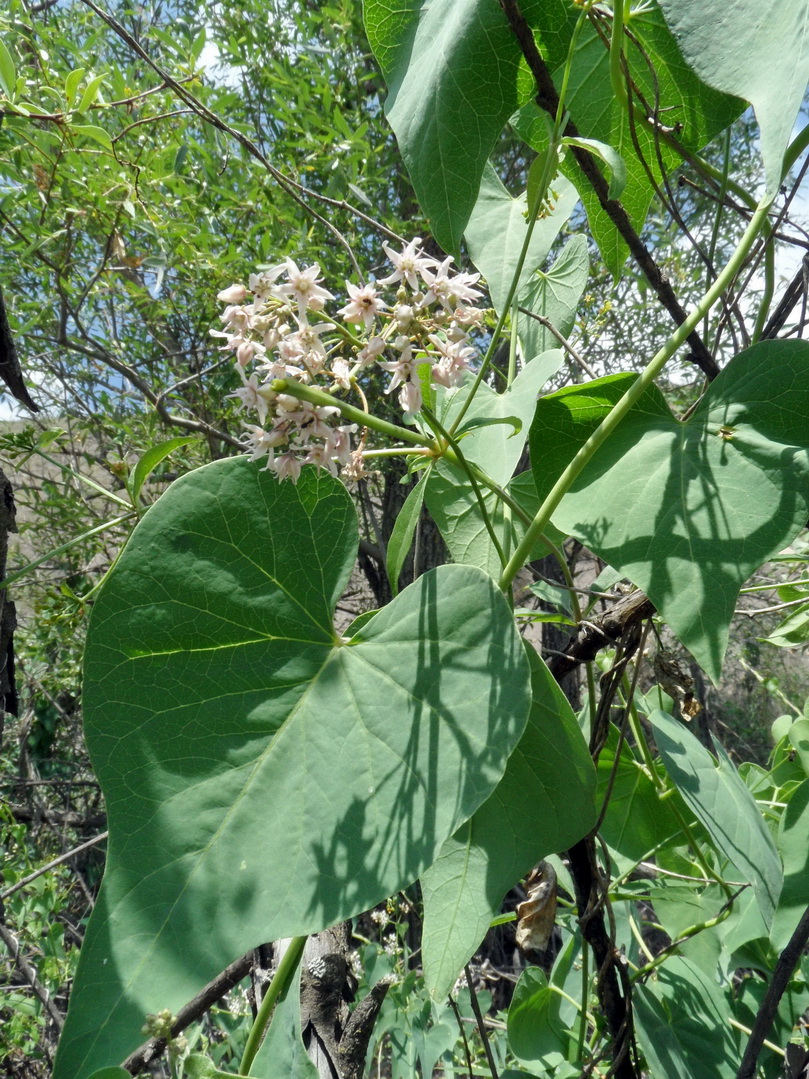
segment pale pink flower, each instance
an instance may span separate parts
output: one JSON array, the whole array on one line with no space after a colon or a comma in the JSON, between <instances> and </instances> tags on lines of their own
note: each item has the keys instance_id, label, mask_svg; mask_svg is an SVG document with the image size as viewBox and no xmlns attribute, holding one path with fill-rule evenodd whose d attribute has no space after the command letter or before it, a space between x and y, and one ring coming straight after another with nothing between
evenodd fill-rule
<instances>
[{"instance_id":1,"label":"pale pink flower","mask_svg":"<svg viewBox=\"0 0 809 1079\"><path fill-rule=\"evenodd\" d=\"M336 313L347 322L356 324L364 323L366 330L370 330L376 315L386 308L387 304L378 297L375 285L369 284L359 287L346 281L346 285L350 298L349 303Z\"/></svg>"},{"instance_id":2,"label":"pale pink flower","mask_svg":"<svg viewBox=\"0 0 809 1079\"><path fill-rule=\"evenodd\" d=\"M243 306L237 305L229 305L220 317L220 319L227 328L230 333L243 333L251 328L252 312Z\"/></svg>"},{"instance_id":3,"label":"pale pink flower","mask_svg":"<svg viewBox=\"0 0 809 1079\"><path fill-rule=\"evenodd\" d=\"M448 256L439 266L435 274L428 270L423 275L428 286L428 291L424 299L425 304L429 304L437 300L447 311L451 311L459 303L472 303L483 294L472 286L480 279L480 274L457 274L452 277L449 276L452 257Z\"/></svg>"},{"instance_id":4,"label":"pale pink flower","mask_svg":"<svg viewBox=\"0 0 809 1079\"><path fill-rule=\"evenodd\" d=\"M422 239L416 237L407 244L400 255L384 244L383 248L388 258L395 268L394 273L380 280L378 284L385 285L393 284L398 281L406 281L410 288L414 290L418 288L417 273L426 280L425 273L429 268L438 265L435 259L425 255L419 248Z\"/></svg>"},{"instance_id":5,"label":"pale pink flower","mask_svg":"<svg viewBox=\"0 0 809 1079\"><path fill-rule=\"evenodd\" d=\"M344 389L350 389L350 375L351 369L349 363L343 358L337 358L332 365L332 374L336 382Z\"/></svg>"},{"instance_id":6,"label":"pale pink flower","mask_svg":"<svg viewBox=\"0 0 809 1079\"><path fill-rule=\"evenodd\" d=\"M258 274L250 274L248 280L249 290L254 294L257 304L265 301L268 297L276 294L275 283L277 279L287 268L285 262L268 268Z\"/></svg>"},{"instance_id":7,"label":"pale pink flower","mask_svg":"<svg viewBox=\"0 0 809 1079\"><path fill-rule=\"evenodd\" d=\"M254 342L247 340L243 340L236 350L236 356L238 364L243 368L249 365L254 358L258 347Z\"/></svg>"},{"instance_id":8,"label":"pale pink flower","mask_svg":"<svg viewBox=\"0 0 809 1079\"><path fill-rule=\"evenodd\" d=\"M310 363L316 362L322 365L327 356L326 349L319 336L334 328L334 324L329 322L321 323L313 326L303 320L298 331L289 336L298 342L303 350L306 360Z\"/></svg>"},{"instance_id":9,"label":"pale pink flower","mask_svg":"<svg viewBox=\"0 0 809 1079\"><path fill-rule=\"evenodd\" d=\"M247 432L243 439L246 446L251 452L250 461L257 460L266 454L268 458L267 468L271 468L274 457L274 448L284 443L287 439L286 433L276 428L269 432L260 427L253 425L243 424Z\"/></svg>"},{"instance_id":10,"label":"pale pink flower","mask_svg":"<svg viewBox=\"0 0 809 1079\"><path fill-rule=\"evenodd\" d=\"M447 386L459 385L463 378L464 372L471 369L470 361L476 354L475 349L464 344L465 339L451 342L432 334L427 337L439 353L440 357L439 363L432 368L432 380Z\"/></svg>"},{"instance_id":11,"label":"pale pink flower","mask_svg":"<svg viewBox=\"0 0 809 1079\"><path fill-rule=\"evenodd\" d=\"M399 359L395 361L379 361L378 365L383 369L393 373L393 377L384 393L389 394L401 384L411 378L414 373L414 365L412 359L412 347L408 341L406 347L402 349Z\"/></svg>"},{"instance_id":12,"label":"pale pink flower","mask_svg":"<svg viewBox=\"0 0 809 1079\"><path fill-rule=\"evenodd\" d=\"M289 479L296 484L301 472L302 462L296 457L294 453L288 452L275 459L274 464L274 468L279 480Z\"/></svg>"},{"instance_id":13,"label":"pale pink flower","mask_svg":"<svg viewBox=\"0 0 809 1079\"><path fill-rule=\"evenodd\" d=\"M400 390L399 397L400 404L404 412L413 413L417 412L421 409L423 402L421 388L419 383L415 381L408 381L403 384Z\"/></svg>"},{"instance_id":14,"label":"pale pink flower","mask_svg":"<svg viewBox=\"0 0 809 1079\"><path fill-rule=\"evenodd\" d=\"M277 287L276 292L284 296L288 296L297 302L300 318L305 319L306 310L319 311L323 309L326 300L333 299L333 295L318 284L320 280L320 266L316 263L302 270L297 265L292 259L286 259L286 267L288 278L288 282Z\"/></svg>"},{"instance_id":15,"label":"pale pink flower","mask_svg":"<svg viewBox=\"0 0 809 1079\"><path fill-rule=\"evenodd\" d=\"M239 410L252 409L258 413L259 424L263 424L266 418L268 410L268 403L267 396L262 394L255 373L248 379L242 374L244 385L225 397L236 398L240 401Z\"/></svg>"},{"instance_id":16,"label":"pale pink flower","mask_svg":"<svg viewBox=\"0 0 809 1079\"><path fill-rule=\"evenodd\" d=\"M474 327L481 327L485 316L485 310L475 307L458 306L453 313L453 319L459 326Z\"/></svg>"},{"instance_id":17,"label":"pale pink flower","mask_svg":"<svg viewBox=\"0 0 809 1079\"><path fill-rule=\"evenodd\" d=\"M337 476L337 466L331 455L330 450L325 445L312 445L304 459L304 463L310 463L327 470L333 475Z\"/></svg>"},{"instance_id":18,"label":"pale pink flower","mask_svg":"<svg viewBox=\"0 0 809 1079\"><path fill-rule=\"evenodd\" d=\"M350 435L357 430L357 424L350 424L341 426L333 429L330 440L332 452L340 464L344 465L348 464L352 456L351 443Z\"/></svg>"}]
</instances>

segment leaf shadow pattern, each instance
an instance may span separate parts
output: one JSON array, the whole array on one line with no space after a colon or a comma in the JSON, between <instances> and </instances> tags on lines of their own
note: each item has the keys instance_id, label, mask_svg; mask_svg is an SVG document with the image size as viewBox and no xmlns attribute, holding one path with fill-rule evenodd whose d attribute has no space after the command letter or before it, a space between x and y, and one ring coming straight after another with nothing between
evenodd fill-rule
<instances>
[{"instance_id":1,"label":"leaf shadow pattern","mask_svg":"<svg viewBox=\"0 0 809 1079\"><path fill-rule=\"evenodd\" d=\"M644 590L675 632L715 681L720 674L729 624L741 585L767 558L785 547L805 523L809 506L809 434L799 418L809 413L809 345L801 342L764 342L737 356L717 378L693 416L684 424L671 415L655 389L628 415L584 469L554 515L555 524L574 535ZM575 413L575 394L540 403L543 436L555 427L562 433L567 454L588 436L627 383L614 381L603 389L601 405ZM539 436L532 431L532 455ZM593 395L592 386L581 393Z\"/></svg>"},{"instance_id":2,"label":"leaf shadow pattern","mask_svg":"<svg viewBox=\"0 0 809 1079\"><path fill-rule=\"evenodd\" d=\"M509 754L523 730L530 697L525 697L525 715L516 720L512 688L528 671L518 640L502 617L501 597L485 576L472 568L442 567L423 576L408 591L414 600L411 619L403 616L395 603L364 624L353 647L342 650L338 656L343 683L349 686L357 724L367 732L369 759L391 740L391 725L397 725L397 755L380 766L369 766L367 796L352 803L342 821L335 822L328 840L314 847L320 886L313 894L311 912L328 925L339 919L346 904L355 906L375 891L380 899L390 894L390 880L412 883L434 859L442 843L454 829L449 821L463 822L474 812L501 777ZM410 670L402 665L404 641L416 651ZM372 704L384 695L400 708L380 709ZM442 578L454 578L452 610ZM340 857L340 849L353 855ZM497 670L495 679L485 674Z\"/></svg>"}]
</instances>

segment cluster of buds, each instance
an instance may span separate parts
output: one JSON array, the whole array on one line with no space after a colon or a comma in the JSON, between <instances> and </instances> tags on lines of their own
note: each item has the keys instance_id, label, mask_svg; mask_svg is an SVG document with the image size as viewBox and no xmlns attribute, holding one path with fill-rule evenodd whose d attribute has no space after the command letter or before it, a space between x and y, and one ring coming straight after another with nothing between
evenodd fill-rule
<instances>
[{"instance_id":1,"label":"cluster of buds","mask_svg":"<svg viewBox=\"0 0 809 1079\"><path fill-rule=\"evenodd\" d=\"M291 259L249 276L248 285L234 284L217 295L227 306L221 318L225 328L210 332L224 340L223 351L233 351L243 385L231 396L256 415L257 423L245 423L245 443L253 459L267 457L267 466L281 478L298 479L302 465L310 462L335 474L340 465L347 480L363 476L362 442L353 452L350 437L357 426L336 423L340 411L335 405L309 403L290 393L279 392L276 380L281 379L333 393L353 388L361 371L377 365L392 375L386 393L396 391L408 423L422 407L422 380L426 372L432 382L447 387L459 385L477 352L470 344L470 334L482 325L485 311L473 305L482 294L475 286L480 274L452 273L450 257L441 262L423 253L417 237L399 253L384 245L394 272L377 282L358 285L346 282L348 302L330 318L325 305L336 298L323 286L318 263L302 269Z\"/></svg>"}]
</instances>

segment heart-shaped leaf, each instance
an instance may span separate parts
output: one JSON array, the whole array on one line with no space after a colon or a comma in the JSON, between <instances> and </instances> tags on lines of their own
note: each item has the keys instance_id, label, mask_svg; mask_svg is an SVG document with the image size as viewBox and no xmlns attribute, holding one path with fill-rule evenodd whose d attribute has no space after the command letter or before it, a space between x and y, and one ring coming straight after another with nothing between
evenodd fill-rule
<instances>
[{"instance_id":1,"label":"heart-shaped leaf","mask_svg":"<svg viewBox=\"0 0 809 1079\"><path fill-rule=\"evenodd\" d=\"M460 970L479 945L509 888L542 857L567 848L588 832L595 822L595 768L572 709L542 660L530 646L526 646L531 663L533 703L526 729L496 790L461 829L446 841L437 860L423 875L424 921L422 944L425 981L438 1000L449 994Z\"/></svg>"},{"instance_id":2,"label":"heart-shaped leaf","mask_svg":"<svg viewBox=\"0 0 809 1079\"><path fill-rule=\"evenodd\" d=\"M729 1025L728 1018L732 1014L730 1000L714 981L691 962L678 955L666 962L653 979L637 986L633 995L638 1039L654 1076L709 1075L718 1079L735 1079L739 1060L739 1041L737 1033Z\"/></svg>"},{"instance_id":3,"label":"heart-shaped leaf","mask_svg":"<svg viewBox=\"0 0 809 1079\"><path fill-rule=\"evenodd\" d=\"M740 354L720 373L687 423L676 420L657 390L650 390L584 468L554 515L556 526L573 535L642 588L713 680L719 679L731 619L741 584L764 562L794 539L809 513L809 344L795 341L763 341ZM541 498L627 387L633 376L612 376L587 385L568 388L540 400L530 434L533 471Z\"/></svg>"},{"instance_id":4,"label":"heart-shaped leaf","mask_svg":"<svg viewBox=\"0 0 809 1079\"><path fill-rule=\"evenodd\" d=\"M179 480L144 517L100 593L89 627L85 679L86 740L107 801L110 835L108 869L85 939L53 1079L82 1079L97 1067L119 1060L138 1043L145 1013L178 1008L233 958L263 941L308 933L357 914L414 880L434 860L443 843L496 787L525 725L531 701L527 660L506 601L486 575L470 567L446 566L423 576L346 640L332 628L332 611L348 580L358 542L355 510L343 485L307 467L296 486L282 483L243 457L216 462Z\"/></svg>"}]
</instances>

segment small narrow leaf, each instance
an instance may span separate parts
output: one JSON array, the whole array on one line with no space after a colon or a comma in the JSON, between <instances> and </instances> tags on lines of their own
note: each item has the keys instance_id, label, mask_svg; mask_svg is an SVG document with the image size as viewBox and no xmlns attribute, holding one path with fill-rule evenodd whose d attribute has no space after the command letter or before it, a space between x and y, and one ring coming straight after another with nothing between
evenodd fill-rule
<instances>
[{"instance_id":1,"label":"small narrow leaf","mask_svg":"<svg viewBox=\"0 0 809 1079\"><path fill-rule=\"evenodd\" d=\"M70 72L65 79L65 95L69 108L72 108L74 98L78 87L84 75L85 68L79 68Z\"/></svg>"},{"instance_id":2,"label":"small narrow leaf","mask_svg":"<svg viewBox=\"0 0 809 1079\"><path fill-rule=\"evenodd\" d=\"M94 104L97 98L102 84L107 77L105 73L95 77L89 82L84 91L76 111L80 114L85 112Z\"/></svg>"},{"instance_id":3,"label":"small narrow leaf","mask_svg":"<svg viewBox=\"0 0 809 1079\"><path fill-rule=\"evenodd\" d=\"M586 150L599 158L608 166L611 176L608 194L610 199L619 199L623 192L627 181L627 168L623 157L612 147L608 144L595 139L576 137L565 137L562 141L564 145L576 146Z\"/></svg>"},{"instance_id":4,"label":"small narrow leaf","mask_svg":"<svg viewBox=\"0 0 809 1079\"><path fill-rule=\"evenodd\" d=\"M391 588L392 594L397 595L399 590L398 581L411 546L416 527L420 517L427 483L430 473L429 469L423 473L416 484L409 493L396 519L387 547L386 567Z\"/></svg>"},{"instance_id":5,"label":"small narrow leaf","mask_svg":"<svg viewBox=\"0 0 809 1079\"><path fill-rule=\"evenodd\" d=\"M476 417L463 422L456 432L455 437L458 440L475 430L483 427L501 424L512 426L512 432L508 437L513 437L522 430L522 422L519 418L511 416L504 417Z\"/></svg>"},{"instance_id":6,"label":"small narrow leaf","mask_svg":"<svg viewBox=\"0 0 809 1079\"><path fill-rule=\"evenodd\" d=\"M109 134L104 129L94 125L74 125L71 126L71 131L79 135L92 139L111 151L113 147Z\"/></svg>"},{"instance_id":7,"label":"small narrow leaf","mask_svg":"<svg viewBox=\"0 0 809 1079\"><path fill-rule=\"evenodd\" d=\"M144 453L133 468L130 477L130 490L133 501L137 505L143 485L150 474L164 459L176 449L193 443L198 440L193 436L181 436L170 439L151 448Z\"/></svg>"},{"instance_id":8,"label":"small narrow leaf","mask_svg":"<svg viewBox=\"0 0 809 1079\"><path fill-rule=\"evenodd\" d=\"M15 65L11 54L1 38L0 41L0 84L7 98L12 102L16 95L16 83L17 79Z\"/></svg>"}]
</instances>

